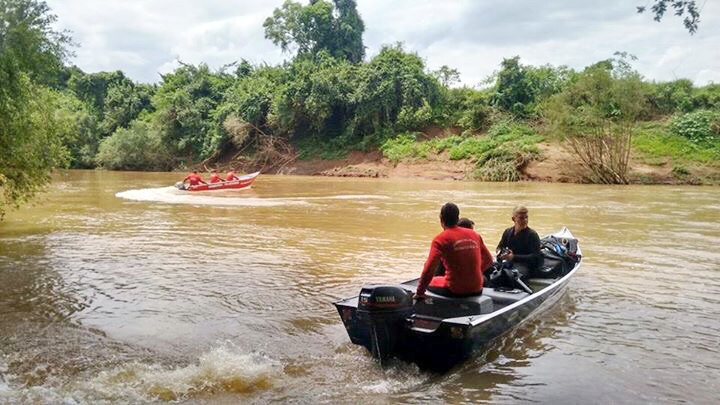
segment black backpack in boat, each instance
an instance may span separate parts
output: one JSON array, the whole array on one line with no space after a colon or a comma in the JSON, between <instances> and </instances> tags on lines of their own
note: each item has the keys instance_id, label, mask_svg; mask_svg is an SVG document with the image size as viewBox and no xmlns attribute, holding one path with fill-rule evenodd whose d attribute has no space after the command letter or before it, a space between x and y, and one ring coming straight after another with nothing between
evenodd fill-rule
<instances>
[{"instance_id":1,"label":"black backpack in boat","mask_svg":"<svg viewBox=\"0 0 720 405\"><path fill-rule=\"evenodd\" d=\"M578 260L577 253L577 239L560 238L550 235L541 239L541 250L544 260L538 271L537 277L553 278L562 276L566 274L574 267Z\"/></svg>"}]
</instances>

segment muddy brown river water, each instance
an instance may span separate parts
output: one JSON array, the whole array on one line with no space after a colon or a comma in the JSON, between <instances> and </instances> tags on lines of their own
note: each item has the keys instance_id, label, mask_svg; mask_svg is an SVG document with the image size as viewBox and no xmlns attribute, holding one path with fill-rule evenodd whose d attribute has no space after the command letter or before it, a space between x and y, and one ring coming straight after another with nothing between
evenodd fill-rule
<instances>
[{"instance_id":1,"label":"muddy brown river water","mask_svg":"<svg viewBox=\"0 0 720 405\"><path fill-rule=\"evenodd\" d=\"M433 403L717 403L720 390L720 187L600 186L566 184L445 182L401 179L357 179L261 175L250 190L189 194L171 188L179 174L67 171L57 174L48 192L32 205L10 213L0 225L0 403L140 403L162 401L185 403ZM331 302L356 294L363 283L404 281L419 276L432 237L439 231L438 210L445 201L455 201L491 247L496 244L515 204L522 203L530 207L530 225L542 235L567 225L580 241L586 259L558 304L495 341L487 350L445 374L432 374L397 360L382 370L363 349L351 344Z\"/></svg>"}]
</instances>

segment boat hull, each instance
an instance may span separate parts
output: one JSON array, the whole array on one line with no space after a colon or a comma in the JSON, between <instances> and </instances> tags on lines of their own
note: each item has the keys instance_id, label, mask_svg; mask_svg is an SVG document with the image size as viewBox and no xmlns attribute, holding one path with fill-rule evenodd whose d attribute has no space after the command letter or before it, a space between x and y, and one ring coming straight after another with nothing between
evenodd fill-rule
<instances>
[{"instance_id":1,"label":"boat hull","mask_svg":"<svg viewBox=\"0 0 720 405\"><path fill-rule=\"evenodd\" d=\"M398 351L398 358L413 362L424 368L439 370L445 370L472 357L474 353L480 353L496 338L526 321L541 313L552 306L566 290L569 279L544 290L538 295L528 297L527 301L509 306L498 314L483 316L479 319L471 320L463 318L443 321L435 332L428 333L424 331L410 329L408 343Z\"/></svg>"}]
</instances>

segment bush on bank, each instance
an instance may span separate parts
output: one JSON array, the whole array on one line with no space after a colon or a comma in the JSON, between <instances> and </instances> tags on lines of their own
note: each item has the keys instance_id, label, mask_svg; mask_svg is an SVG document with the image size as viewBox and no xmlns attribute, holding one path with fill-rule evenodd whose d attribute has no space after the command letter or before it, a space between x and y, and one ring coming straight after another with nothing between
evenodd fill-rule
<instances>
[{"instance_id":1,"label":"bush on bank","mask_svg":"<svg viewBox=\"0 0 720 405\"><path fill-rule=\"evenodd\" d=\"M694 112L677 115L673 117L670 123L670 129L672 133L683 137L694 143L708 145L712 145L720 141L720 110L715 111L707 110L699 110Z\"/></svg>"},{"instance_id":2,"label":"bush on bank","mask_svg":"<svg viewBox=\"0 0 720 405\"><path fill-rule=\"evenodd\" d=\"M113 170L170 170L173 166L173 159L170 153L162 142L159 132L154 129L150 123L143 121L134 121L130 128L120 128L101 142L97 156L97 164L105 168Z\"/></svg>"},{"instance_id":3,"label":"bush on bank","mask_svg":"<svg viewBox=\"0 0 720 405\"><path fill-rule=\"evenodd\" d=\"M403 133L384 142L380 147L384 157L395 164L404 159L427 159L434 155L439 155L445 153L450 160L458 160L467 159L475 162L476 168L470 176L476 179L487 181L516 181L522 178L522 170L531 161L540 157L540 151L537 144L543 140L543 136L539 135L535 130L524 123L506 119L496 123L485 133L480 134L467 131L460 135L454 135L422 140L420 133Z\"/></svg>"}]
</instances>

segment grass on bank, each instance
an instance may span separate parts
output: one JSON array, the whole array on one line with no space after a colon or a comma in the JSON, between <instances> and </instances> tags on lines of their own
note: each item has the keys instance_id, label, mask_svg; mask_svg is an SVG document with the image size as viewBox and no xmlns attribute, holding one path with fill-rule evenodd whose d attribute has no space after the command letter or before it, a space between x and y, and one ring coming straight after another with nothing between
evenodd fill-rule
<instances>
[{"instance_id":1,"label":"grass on bank","mask_svg":"<svg viewBox=\"0 0 720 405\"><path fill-rule=\"evenodd\" d=\"M697 142L677 134L672 133L666 123L658 121L640 123L636 126L632 144L635 151L640 153L645 163L652 165L663 165L670 162L677 164L685 163L694 164L709 164L715 166L720 166L720 141Z\"/></svg>"},{"instance_id":2,"label":"grass on bank","mask_svg":"<svg viewBox=\"0 0 720 405\"><path fill-rule=\"evenodd\" d=\"M678 127L663 121L653 121L638 124L635 128L632 144L634 152L646 164L658 166L670 165L672 176L682 182L689 184L718 184L720 179L717 175L717 168L720 168L720 137L688 137L686 133L676 131Z\"/></svg>"},{"instance_id":3,"label":"grass on bank","mask_svg":"<svg viewBox=\"0 0 720 405\"><path fill-rule=\"evenodd\" d=\"M540 157L540 148L536 145L544 139L535 130L524 124L510 121L500 121L492 126L488 131L487 135L480 136L466 132L460 135L454 135L426 140L419 140L419 133L404 133L385 141L380 148L384 156L391 161L396 163L404 159L426 159L433 155L446 153L451 160L468 159L475 162L475 169L470 177L485 181L518 181L522 175L522 169L531 161Z\"/></svg>"}]
</instances>

